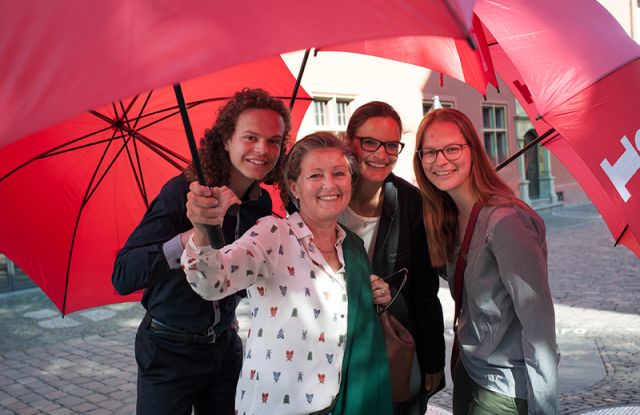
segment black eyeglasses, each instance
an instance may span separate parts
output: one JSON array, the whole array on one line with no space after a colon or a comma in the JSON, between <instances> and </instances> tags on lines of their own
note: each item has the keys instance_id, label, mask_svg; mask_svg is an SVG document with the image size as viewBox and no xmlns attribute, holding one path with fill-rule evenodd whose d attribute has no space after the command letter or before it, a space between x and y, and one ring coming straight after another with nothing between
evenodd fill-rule
<instances>
[{"instance_id":1,"label":"black eyeglasses","mask_svg":"<svg viewBox=\"0 0 640 415\"><path fill-rule=\"evenodd\" d=\"M374 152L378 150L380 146L384 146L385 152L390 155L394 155L395 156L400 154L404 146L404 143L397 141L383 142L379 140L369 137L367 137L353 136L360 141L360 145L363 150L370 152Z\"/></svg>"},{"instance_id":2,"label":"black eyeglasses","mask_svg":"<svg viewBox=\"0 0 640 415\"><path fill-rule=\"evenodd\" d=\"M438 153L442 153L445 158L449 161L454 161L460 158L464 148L470 146L467 144L451 144L441 149L425 148L419 149L415 152L419 155L418 156L423 162L427 164L431 164L435 162L437 158Z\"/></svg>"},{"instance_id":3,"label":"black eyeglasses","mask_svg":"<svg viewBox=\"0 0 640 415\"><path fill-rule=\"evenodd\" d=\"M378 314L380 314L385 311L389 309L389 308L398 297L407 280L407 276L408 270L407 268L403 268L390 274L383 278L384 281L388 283L391 288L391 280L396 278L402 276L402 280L398 288L393 296L391 300L388 304L383 306L381 305L376 305L376 310Z\"/></svg>"}]
</instances>

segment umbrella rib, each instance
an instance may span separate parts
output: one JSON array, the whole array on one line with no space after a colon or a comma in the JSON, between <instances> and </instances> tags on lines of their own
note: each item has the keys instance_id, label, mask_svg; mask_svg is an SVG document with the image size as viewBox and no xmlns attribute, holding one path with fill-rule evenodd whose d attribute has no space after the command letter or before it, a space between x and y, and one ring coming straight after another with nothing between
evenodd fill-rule
<instances>
[{"instance_id":1,"label":"umbrella rib","mask_svg":"<svg viewBox=\"0 0 640 415\"><path fill-rule=\"evenodd\" d=\"M137 129L143 129L169 118L179 114L178 106L177 105L150 112L149 112L139 117L140 119L144 119L158 114L164 113L168 111L173 111L173 112L149 123ZM216 98L211 98L202 100L194 101L187 103L187 107L190 108L206 103L225 100L230 99L230 97L218 97ZM305 97L300 99L306 99Z\"/></svg>"},{"instance_id":2,"label":"umbrella rib","mask_svg":"<svg viewBox=\"0 0 640 415\"><path fill-rule=\"evenodd\" d=\"M117 124L116 121L96 111L92 110L91 113L96 116L110 123L115 127L120 129L129 134L130 137L136 137L149 148L178 170L183 170L184 166L179 165L176 161L170 158L167 154L187 164L189 160L150 139L139 132L129 128L122 123ZM119 151L116 159L120 153ZM155 122L161 121L160 119Z\"/></svg>"},{"instance_id":3,"label":"umbrella rib","mask_svg":"<svg viewBox=\"0 0 640 415\"><path fill-rule=\"evenodd\" d=\"M144 116L144 112L150 100L153 93L152 89L147 95L143 104L141 107L140 111L138 112L138 116L135 118L134 129L137 127L138 123L142 118ZM128 114L129 110L124 114Z\"/></svg>"},{"instance_id":4,"label":"umbrella rib","mask_svg":"<svg viewBox=\"0 0 640 415\"><path fill-rule=\"evenodd\" d=\"M139 156L136 148L135 147L135 139L132 137L123 144L123 148L125 149L129 163L141 196L146 209L148 207L148 200L146 190L143 179ZM134 146L134 150L136 155L136 162L135 164L128 146L128 141L132 141ZM138 169L136 169L136 164L137 166Z\"/></svg>"},{"instance_id":5,"label":"umbrella rib","mask_svg":"<svg viewBox=\"0 0 640 415\"><path fill-rule=\"evenodd\" d=\"M190 161L177 153L156 142L150 138L142 134L138 131L123 126L119 126L119 128L131 136L135 136L142 142L148 141L146 143L150 148L153 147L155 152L181 171L182 167L178 165L172 160L158 151L162 151L185 163ZM117 126L115 121L104 115L92 110L91 113L100 118L110 123L115 127ZM176 113L171 115L172 116L179 113L179 110ZM153 122L156 123L162 120L153 121ZM140 128L148 127L150 124ZM170 118L168 116L162 119Z\"/></svg>"},{"instance_id":6,"label":"umbrella rib","mask_svg":"<svg viewBox=\"0 0 640 415\"><path fill-rule=\"evenodd\" d=\"M64 295L63 297L62 310L61 310L63 317L66 313L67 295L68 291L69 281L69 277L71 265L74 249L75 241L79 224L83 211L85 204L84 200L80 207L75 223L70 246L67 265L65 279Z\"/></svg>"},{"instance_id":7,"label":"umbrella rib","mask_svg":"<svg viewBox=\"0 0 640 415\"><path fill-rule=\"evenodd\" d=\"M122 149L121 148L111 161L98 181L95 185L95 188L93 185L99 170L102 165L107 153L109 149L113 143L113 139L108 141L109 142L105 148L93 172L90 180L84 195L82 204L84 205L88 202L92 195L99 186L101 182L114 163ZM114 131L114 138L115 136L115 129Z\"/></svg>"},{"instance_id":8,"label":"umbrella rib","mask_svg":"<svg viewBox=\"0 0 640 415\"><path fill-rule=\"evenodd\" d=\"M66 309L70 270L74 249L75 241L79 224L84 208L91 196L97 188L104 177L104 174L96 185L93 191L90 191L99 168L106 155L106 152L113 142L111 139L106 147L93 173L86 190L77 215L72 236L68 258L65 280L65 285L62 308L62 314L65 315ZM105 173L106 173L117 157L116 156Z\"/></svg>"},{"instance_id":9,"label":"umbrella rib","mask_svg":"<svg viewBox=\"0 0 640 415\"><path fill-rule=\"evenodd\" d=\"M61 151L55 151L57 150L92 136L103 132L111 129L111 126L98 130L72 140L65 143L52 148L40 154L35 156L16 167L0 178L0 182L7 178L19 170L35 161L54 155L83 148L90 145L99 144L107 140L101 140L97 142L90 144L84 145L77 147L73 147L69 149Z\"/></svg>"},{"instance_id":10,"label":"umbrella rib","mask_svg":"<svg viewBox=\"0 0 640 415\"><path fill-rule=\"evenodd\" d=\"M89 193L101 164L104 159L109 148L114 140L110 140L104 150L88 184L77 215L72 236L68 258L65 280L65 285L62 308L62 314L64 315L66 311L67 296L71 264L77 231L83 211L90 197ZM115 129L113 135L115 137ZM94 194L92 190L90 194ZM99 184L98 182L96 189Z\"/></svg>"},{"instance_id":11,"label":"umbrella rib","mask_svg":"<svg viewBox=\"0 0 640 415\"><path fill-rule=\"evenodd\" d=\"M443 2L455 22L465 35L465 39L473 51L478 50L473 39L467 28L459 15L456 13L449 0L444 0Z\"/></svg>"},{"instance_id":12,"label":"umbrella rib","mask_svg":"<svg viewBox=\"0 0 640 415\"><path fill-rule=\"evenodd\" d=\"M129 159L131 168L137 183L145 208L148 208L148 198L141 165L139 152L138 151L135 136L131 136L134 149L135 159L135 164L130 151L127 145L128 141L124 143L128 159ZM122 119L129 127L131 123L128 114L131 108L131 105L125 110L121 100L120 105L123 112ZM144 111L151 95L151 91L147 96L147 98L134 121L134 129L138 122L140 116Z\"/></svg>"},{"instance_id":13,"label":"umbrella rib","mask_svg":"<svg viewBox=\"0 0 640 415\"><path fill-rule=\"evenodd\" d=\"M140 115L139 119L143 119L159 114L164 113L168 111L172 111L174 112L161 118L157 120L155 120L151 123L141 128L143 128L147 126L157 122L162 121L173 116L178 113L177 106L169 107L153 111L154 112L149 112L143 115ZM203 101L201 102L196 102L188 104L192 106L198 105L202 103L209 102L207 101ZM226 98L219 98L222 99L228 99ZM212 99L213 101L218 99Z\"/></svg>"},{"instance_id":14,"label":"umbrella rib","mask_svg":"<svg viewBox=\"0 0 640 415\"><path fill-rule=\"evenodd\" d=\"M164 116L158 119L152 121L144 125L137 129L139 131L147 128L158 123L175 116L180 114L178 106L174 106L148 113L140 118L145 118L149 116L156 115L164 112L171 111L171 113ZM207 103L212 102L229 99L231 97L222 97L218 98L213 98L204 100L194 101L187 104L188 110L199 105Z\"/></svg>"},{"instance_id":15,"label":"umbrella rib","mask_svg":"<svg viewBox=\"0 0 640 415\"><path fill-rule=\"evenodd\" d=\"M123 147L118 151L104 171L99 180L95 183L95 187L93 186L99 170L102 165L108 151L116 136L116 132L122 129L122 123L94 110L90 110L89 113L111 124L114 129L112 137L108 144L105 148L98 162L87 187L87 189L83 198L83 205L85 205L96 191L100 184L115 162L122 151ZM118 109L114 102L112 104L113 111L117 119ZM120 138L124 138L124 146L128 140L122 136L117 136Z\"/></svg>"},{"instance_id":16,"label":"umbrella rib","mask_svg":"<svg viewBox=\"0 0 640 415\"><path fill-rule=\"evenodd\" d=\"M122 136L118 136L114 135L113 137L105 139L100 140L79 146L63 150L57 152L49 153L39 158L45 158L54 156L81 149L105 143L117 139L122 138Z\"/></svg>"},{"instance_id":17,"label":"umbrella rib","mask_svg":"<svg viewBox=\"0 0 640 415\"><path fill-rule=\"evenodd\" d=\"M521 155L556 131L555 128L551 128L543 134L539 136L526 145L508 158L496 167L496 171L500 170L509 164L516 159Z\"/></svg>"},{"instance_id":18,"label":"umbrella rib","mask_svg":"<svg viewBox=\"0 0 640 415\"><path fill-rule=\"evenodd\" d=\"M171 107L156 111L152 113L148 113L144 115L139 116L138 119L143 119L153 115L155 115L169 111L174 111L162 117L154 120L150 122L135 129L138 131L145 129L159 123L176 115L179 114L179 110L177 110L177 106L175 107ZM189 108L199 105L207 101L203 101L192 104ZM128 128L128 130L133 130L132 128Z\"/></svg>"},{"instance_id":19,"label":"umbrella rib","mask_svg":"<svg viewBox=\"0 0 640 415\"><path fill-rule=\"evenodd\" d=\"M57 151L60 149L95 135L106 131L112 128L117 124L115 120L95 110L90 110L89 113L108 123L109 126L92 132L59 145L39 154L24 162L10 171L0 178L0 182L6 179L10 176L33 162L43 158L85 148L89 146L101 144L107 141L118 138L114 136L113 138L105 140L100 140L93 143L70 148L69 150ZM178 114L177 106L157 111L138 117L142 119L165 111L176 110L171 114L141 127L143 129L169 118ZM163 151L184 163L189 163L188 159L149 139L147 145L152 146ZM205 103L228 99L230 97L220 97L189 102L186 107L191 108ZM156 151L156 153L162 156L168 162L178 169L184 168L174 161ZM292 97L279 96L274 97L285 101ZM297 97L296 100L312 100L311 98L303 97ZM138 133L138 138L144 137Z\"/></svg>"},{"instance_id":20,"label":"umbrella rib","mask_svg":"<svg viewBox=\"0 0 640 415\"><path fill-rule=\"evenodd\" d=\"M105 115L95 110L90 110L89 113L110 124L106 127L92 132L59 145L39 154L24 162L10 171L0 178L1 182L28 165L40 159L68 152L82 149L90 146L102 144L113 139L122 138L122 136L113 136L112 138L74 147L65 150L57 151L63 148L95 135L106 131L117 126L117 122L112 118ZM181 155L165 147L138 132L134 135L160 156L179 170L185 168L166 154L186 164L190 161ZM170 114L143 126L139 129L144 129L180 113L175 106L165 109L156 111L142 115L137 118L141 120L147 117L168 111L175 110ZM187 103L188 109L202 104L229 99L231 97L219 97L195 101ZM282 96L275 96L275 98L283 100L290 100L292 97ZM297 97L296 100L303 100L308 101L313 99L309 97ZM138 97L137 95L129 106L130 109L132 104ZM117 112L114 105L114 112ZM146 100L148 102L149 94Z\"/></svg>"},{"instance_id":21,"label":"umbrella rib","mask_svg":"<svg viewBox=\"0 0 640 415\"><path fill-rule=\"evenodd\" d=\"M173 159L170 156L188 165L189 160L181 155L169 149L155 141L137 132L137 137L139 141L153 151L158 155L177 168L177 169L182 170L185 166L181 166Z\"/></svg>"},{"instance_id":22,"label":"umbrella rib","mask_svg":"<svg viewBox=\"0 0 640 415\"><path fill-rule=\"evenodd\" d=\"M304 72L306 68L308 59L310 53L310 49L306 49L305 53L303 57L297 78L293 90L291 98L290 96L289 108L290 112L293 109L298 92Z\"/></svg>"},{"instance_id":23,"label":"umbrella rib","mask_svg":"<svg viewBox=\"0 0 640 415\"><path fill-rule=\"evenodd\" d=\"M166 108L148 113L140 117L142 119L168 111L172 111L171 113L149 123L144 125L137 129L138 131L146 128L164 120L179 114L178 106L173 106ZM201 100L191 101L186 104L188 109L204 104L212 102L227 100L232 97L218 97L216 98L210 98ZM289 96L274 96L274 98L282 100L289 100L292 98ZM297 97L296 100L312 101L313 99L310 97Z\"/></svg>"},{"instance_id":24,"label":"umbrella rib","mask_svg":"<svg viewBox=\"0 0 640 415\"><path fill-rule=\"evenodd\" d=\"M113 128L117 124L116 120L103 114L102 113L95 110L89 110L88 112L93 115L108 123L111 126L108 128ZM115 107L114 110L115 112Z\"/></svg>"},{"instance_id":25,"label":"umbrella rib","mask_svg":"<svg viewBox=\"0 0 640 415\"><path fill-rule=\"evenodd\" d=\"M83 203L86 204L98 188L100 184L104 179L122 152L126 148L126 144L131 138L124 138L124 142L118 151L109 163L94 186L93 187L93 182L101 165L104 158L104 153L101 158L95 170L84 198ZM137 176L134 175L136 179L138 186L140 186Z\"/></svg>"},{"instance_id":26,"label":"umbrella rib","mask_svg":"<svg viewBox=\"0 0 640 415\"><path fill-rule=\"evenodd\" d=\"M127 116L133 106L137 100L139 96L140 95L135 95L131 100L125 110L122 100L119 101L121 109L122 109L123 113L122 119L127 119ZM140 112L140 113L144 111L144 108L148 102L150 96L152 92L151 90L147 95L147 97Z\"/></svg>"},{"instance_id":27,"label":"umbrella rib","mask_svg":"<svg viewBox=\"0 0 640 415\"><path fill-rule=\"evenodd\" d=\"M115 162L122 152L126 147L126 143L132 138L130 137L124 140L126 140L121 147L105 170L93 189L86 197L86 203L91 198L93 194L97 189L104 178ZM138 137L142 143L147 145L150 149L179 170L183 170L184 168L171 159L165 154L162 154L160 150L151 146L142 139ZM138 132L133 132L133 133L141 136ZM138 180L137 176L134 174L137 182ZM139 182L137 186L140 186ZM100 162L102 162L102 158ZM152 140L149 141L153 142Z\"/></svg>"},{"instance_id":28,"label":"umbrella rib","mask_svg":"<svg viewBox=\"0 0 640 415\"><path fill-rule=\"evenodd\" d=\"M618 245L625 234L629 229L629 225L627 224L625 224L625 226L623 230L616 239L614 243L614 247Z\"/></svg>"},{"instance_id":29,"label":"umbrella rib","mask_svg":"<svg viewBox=\"0 0 640 415\"><path fill-rule=\"evenodd\" d=\"M140 119L144 119L154 115L160 114L168 111L172 111L171 113L164 116L160 118L154 120L144 125L137 128L138 131L143 130L149 127L179 114L178 106L173 106L166 108L148 113L144 115L140 116ZM200 100L190 102L186 104L188 109L190 109L203 104L230 99L230 97L219 97L215 98L211 98ZM286 100L288 101L292 98L288 96L274 96L274 98L279 99L284 101ZM312 101L312 97L297 97L296 100Z\"/></svg>"}]
</instances>

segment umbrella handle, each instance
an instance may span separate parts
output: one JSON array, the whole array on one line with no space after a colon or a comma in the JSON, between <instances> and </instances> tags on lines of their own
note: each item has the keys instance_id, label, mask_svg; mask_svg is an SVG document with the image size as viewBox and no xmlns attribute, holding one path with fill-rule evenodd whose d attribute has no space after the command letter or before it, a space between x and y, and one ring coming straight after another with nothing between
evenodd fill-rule
<instances>
[{"instance_id":1,"label":"umbrella handle","mask_svg":"<svg viewBox=\"0 0 640 415\"><path fill-rule=\"evenodd\" d=\"M210 246L215 249L220 249L226 245L224 236L221 225L207 225L205 226L210 243ZM234 216L238 214L240 206L234 202L227 210L227 214Z\"/></svg>"},{"instance_id":2,"label":"umbrella handle","mask_svg":"<svg viewBox=\"0 0 640 415\"><path fill-rule=\"evenodd\" d=\"M208 238L210 242L210 246L215 249L220 249L225 246L225 241L221 225L204 225L207 232Z\"/></svg>"},{"instance_id":3,"label":"umbrella handle","mask_svg":"<svg viewBox=\"0 0 640 415\"><path fill-rule=\"evenodd\" d=\"M200 184L206 186L205 178L203 172L193 132L189 118L183 93L180 84L174 84L174 91L184 126L187 139L192 157L193 165ZM204 225L212 248L219 249L226 245L221 225ZM238 205L234 203L227 212L237 214Z\"/></svg>"}]
</instances>

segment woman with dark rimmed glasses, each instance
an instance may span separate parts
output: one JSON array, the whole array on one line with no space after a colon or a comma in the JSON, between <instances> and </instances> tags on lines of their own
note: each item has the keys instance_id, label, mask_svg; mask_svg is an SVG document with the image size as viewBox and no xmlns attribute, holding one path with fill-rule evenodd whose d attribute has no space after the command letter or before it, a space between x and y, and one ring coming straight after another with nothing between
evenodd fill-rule
<instances>
[{"instance_id":1,"label":"woman with dark rimmed glasses","mask_svg":"<svg viewBox=\"0 0 640 415\"><path fill-rule=\"evenodd\" d=\"M457 305L453 328L457 331L452 362L454 415L517 414L558 414L557 377L558 356L555 331L554 308L547 277L547 251L544 222L536 212L515 196L514 192L497 174L484 149L475 128L467 116L455 109L439 109L425 115L418 129L416 139L416 152L413 162L415 175L422 194L431 262L435 266L447 266L448 282Z\"/></svg>"},{"instance_id":2,"label":"woman with dark rimmed glasses","mask_svg":"<svg viewBox=\"0 0 640 415\"><path fill-rule=\"evenodd\" d=\"M387 103L376 101L360 106L350 118L347 129L346 138L351 145L359 163L361 174L354 188L350 205L340 217L340 222L363 239L371 261L373 274L387 276L404 268L408 270L406 285L388 310L410 330L415 340L417 357L414 362L411 396L408 400L394 403L394 415L421 415L425 413L428 397L444 386L443 370L445 362L445 346L443 332L443 317L441 305L437 296L439 286L438 273L430 264L422 216L422 207L418 188L391 173L404 146L401 141L402 123L398 113ZM403 281L399 273L387 282L397 290Z\"/></svg>"}]
</instances>

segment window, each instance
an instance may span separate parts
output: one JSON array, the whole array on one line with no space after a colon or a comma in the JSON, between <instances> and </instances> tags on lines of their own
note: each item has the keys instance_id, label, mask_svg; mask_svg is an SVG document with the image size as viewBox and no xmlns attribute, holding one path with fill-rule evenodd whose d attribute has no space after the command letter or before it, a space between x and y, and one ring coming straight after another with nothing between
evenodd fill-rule
<instances>
[{"instance_id":1,"label":"window","mask_svg":"<svg viewBox=\"0 0 640 415\"><path fill-rule=\"evenodd\" d=\"M313 101L315 121L315 126L325 126L328 124L328 120L327 105L328 101L324 100L320 100L314 99Z\"/></svg>"},{"instance_id":2,"label":"window","mask_svg":"<svg viewBox=\"0 0 640 415\"><path fill-rule=\"evenodd\" d=\"M351 113L351 108L353 99L341 97L331 96L329 97L316 97L313 99L314 115L314 121L316 129L330 130L336 132L345 132Z\"/></svg>"},{"instance_id":3,"label":"window","mask_svg":"<svg viewBox=\"0 0 640 415\"><path fill-rule=\"evenodd\" d=\"M434 107L434 103L438 103L439 104L435 107L442 108L454 108L454 103L450 101L441 101L438 96L435 96L434 99L430 100L424 100L422 104L423 110L423 114L426 114L431 111Z\"/></svg>"},{"instance_id":4,"label":"window","mask_svg":"<svg viewBox=\"0 0 640 415\"><path fill-rule=\"evenodd\" d=\"M486 151L493 160L495 164L502 162L507 158L508 153L507 142L506 119L506 107L499 105L483 105L483 125L484 143Z\"/></svg>"},{"instance_id":5,"label":"window","mask_svg":"<svg viewBox=\"0 0 640 415\"><path fill-rule=\"evenodd\" d=\"M35 285L17 265L0 253L0 293L7 291L10 291L34 287Z\"/></svg>"},{"instance_id":6,"label":"window","mask_svg":"<svg viewBox=\"0 0 640 415\"><path fill-rule=\"evenodd\" d=\"M338 126L346 128L349 116L349 105L350 101L348 101L341 99L336 99L336 106L337 124Z\"/></svg>"}]
</instances>

